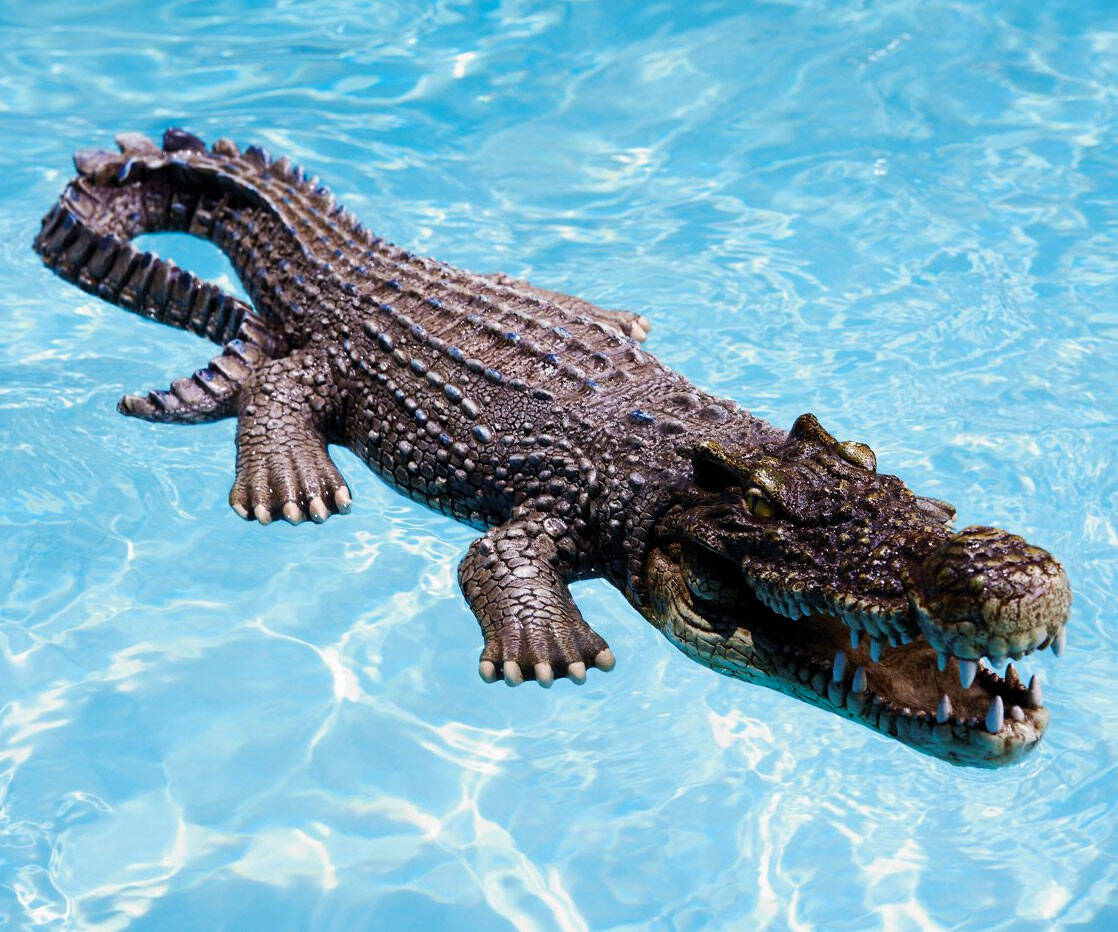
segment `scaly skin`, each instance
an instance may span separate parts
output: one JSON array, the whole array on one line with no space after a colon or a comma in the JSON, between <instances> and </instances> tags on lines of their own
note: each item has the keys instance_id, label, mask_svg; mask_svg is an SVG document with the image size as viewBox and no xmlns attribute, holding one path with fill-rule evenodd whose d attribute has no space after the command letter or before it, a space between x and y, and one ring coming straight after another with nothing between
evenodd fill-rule
<instances>
[{"instance_id":1,"label":"scaly skin","mask_svg":"<svg viewBox=\"0 0 1118 932\"><path fill-rule=\"evenodd\" d=\"M153 421L187 423L237 417L237 469L229 503L246 520L322 521L351 507L350 493L328 454L328 444L345 444L399 491L484 532L461 561L459 583L484 633L479 672L486 681L584 681L589 666L608 671L615 661L605 642L583 619L567 588L572 579L605 577L679 648L716 671L779 689L953 762L988 765L1010 762L1035 745L1048 721L1037 682L1023 688L1011 666L1004 680L973 661L1062 646L1071 593L1061 567L1046 553L996 528L950 531L951 505L913 495L896 477L880 474L868 446L835 440L808 414L788 434L699 389L639 348L650 325L640 315L607 310L503 276L478 276L410 254L367 233L321 186L284 160L220 139L210 150L184 130L167 130L161 147L134 133L117 137L121 154L85 150L74 156L78 174L45 219L34 246L48 266L79 287L137 313L208 337L224 347L209 365L161 390L122 398L121 412ZM130 244L138 233L178 230L210 239L230 257L251 299L251 307Z\"/></svg>"}]
</instances>

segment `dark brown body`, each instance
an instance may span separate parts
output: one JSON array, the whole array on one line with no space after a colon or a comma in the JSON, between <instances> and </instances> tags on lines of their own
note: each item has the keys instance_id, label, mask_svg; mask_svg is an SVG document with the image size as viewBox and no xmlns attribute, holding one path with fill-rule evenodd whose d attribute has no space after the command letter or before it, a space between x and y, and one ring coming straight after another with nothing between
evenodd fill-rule
<instances>
[{"instance_id":1,"label":"dark brown body","mask_svg":"<svg viewBox=\"0 0 1118 932\"><path fill-rule=\"evenodd\" d=\"M834 475L836 493L897 506L878 525L904 531L906 562L918 562L949 540L943 513L928 515L902 484L881 484L867 447L836 444L823 430L790 435L751 416L733 402L707 395L640 348L649 324L637 314L607 310L503 276L480 276L410 254L370 234L317 183L285 161L220 139L210 151L195 136L170 129L159 147L135 134L119 137L122 153L78 152L78 175L46 218L34 245L54 271L93 294L159 321L192 330L225 346L211 364L159 391L123 398L121 411L150 420L183 423L237 417L237 474L229 502L243 518L319 521L350 506L349 492L326 451L330 443L349 446L379 475L406 495L487 532L471 547L460 568L460 582L486 638L479 669L486 680L535 678L547 686L557 674L581 681L588 666L612 667L613 653L582 618L566 587L572 579L605 576L688 653L726 673L736 625L720 621L723 644L704 657L672 614L674 583L652 572L665 559L677 567L686 562L692 526L680 517L727 499L718 521L772 519L781 491L753 489L749 463L764 456L786 464L788 475ZM183 231L211 240L229 256L251 300L251 307L130 244L134 235L157 231ZM809 579L789 596L758 582L756 593L715 582L727 556L748 561L781 545L780 528L770 521L760 550L709 549L710 567L692 572L694 591L727 597L740 613L766 612L770 597L806 603ZM869 540L856 524L831 533L813 517L801 526L822 556L839 540L857 571L856 541ZM765 661L778 687L777 655L754 651L738 663L742 671ZM751 515L739 503L772 494L774 504ZM905 594L896 573L875 591ZM796 471L808 443L812 470ZM802 572L801 559L784 557L789 572ZM899 616L891 621L902 640L907 629Z\"/></svg>"}]
</instances>

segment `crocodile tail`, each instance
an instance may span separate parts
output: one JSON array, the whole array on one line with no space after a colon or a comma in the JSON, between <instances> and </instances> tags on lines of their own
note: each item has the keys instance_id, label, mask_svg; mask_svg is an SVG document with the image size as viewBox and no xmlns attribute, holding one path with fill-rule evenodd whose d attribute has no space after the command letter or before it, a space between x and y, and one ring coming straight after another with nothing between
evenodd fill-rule
<instances>
[{"instance_id":1,"label":"crocodile tail","mask_svg":"<svg viewBox=\"0 0 1118 932\"><path fill-rule=\"evenodd\" d=\"M308 254L305 237L339 235L371 247L379 243L312 177L285 158L274 159L258 145L241 150L229 139L218 139L209 150L199 137L174 127L165 131L161 146L134 132L116 136L120 152L80 149L73 158L78 174L45 218L33 246L49 267L84 290L152 319L196 332L223 344L235 335L244 316L253 313L280 343L288 342L306 309L300 302L313 299L315 288L304 280L304 270L326 274L326 264ZM251 299L252 307L151 253L139 252L129 241L137 235L155 232L186 232L211 241L228 256ZM283 274L293 262L301 265L301 274Z\"/></svg>"},{"instance_id":2,"label":"crocodile tail","mask_svg":"<svg viewBox=\"0 0 1118 932\"><path fill-rule=\"evenodd\" d=\"M147 224L142 191L114 188L97 182L108 173L120 178L129 163L113 153L81 151L74 157L79 173L44 218L32 245L47 266L63 278L91 294L156 321L191 331L222 345L235 337L251 306L156 254L137 250L130 241L136 234L159 231Z\"/></svg>"}]
</instances>

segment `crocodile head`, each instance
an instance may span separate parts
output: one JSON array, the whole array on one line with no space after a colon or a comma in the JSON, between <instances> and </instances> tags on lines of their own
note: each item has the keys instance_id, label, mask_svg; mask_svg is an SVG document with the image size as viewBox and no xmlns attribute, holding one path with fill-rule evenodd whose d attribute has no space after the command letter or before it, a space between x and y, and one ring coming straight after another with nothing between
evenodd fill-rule
<instances>
[{"instance_id":1,"label":"crocodile head","mask_svg":"<svg viewBox=\"0 0 1118 932\"><path fill-rule=\"evenodd\" d=\"M742 454L713 443L700 444L692 454L695 487L687 504L674 507L657 525L646 569L647 597L641 610L687 653L720 672L773 687L854 720L930 754L958 763L993 766L1014 761L1037 743L1048 721L1038 681L1022 684L1011 663L1002 676L978 662L985 657L995 669L1049 644L1060 654L1071 596L1064 570L1048 553L1005 531L987 527L951 531L954 509L947 503L914 495L897 477L877 473L874 453L862 443L836 441L811 414L804 414L786 437Z\"/></svg>"}]
</instances>

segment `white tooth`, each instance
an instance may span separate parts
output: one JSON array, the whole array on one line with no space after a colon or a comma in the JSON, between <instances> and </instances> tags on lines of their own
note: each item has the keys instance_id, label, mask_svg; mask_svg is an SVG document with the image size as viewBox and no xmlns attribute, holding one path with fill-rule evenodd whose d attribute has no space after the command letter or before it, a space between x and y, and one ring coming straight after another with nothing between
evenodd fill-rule
<instances>
[{"instance_id":1,"label":"white tooth","mask_svg":"<svg viewBox=\"0 0 1118 932\"><path fill-rule=\"evenodd\" d=\"M977 673L978 664L974 661L968 660L959 660L960 683L965 688L969 688L973 683Z\"/></svg>"},{"instance_id":2,"label":"white tooth","mask_svg":"<svg viewBox=\"0 0 1118 932\"><path fill-rule=\"evenodd\" d=\"M1030 680L1028 688L1028 700L1032 708L1040 708L1042 705L1042 688L1038 675L1034 673Z\"/></svg>"},{"instance_id":3,"label":"white tooth","mask_svg":"<svg viewBox=\"0 0 1118 932\"><path fill-rule=\"evenodd\" d=\"M945 694L943 694L937 708L936 719L939 724L945 723L950 717L952 713L952 706L949 697Z\"/></svg>"},{"instance_id":4,"label":"white tooth","mask_svg":"<svg viewBox=\"0 0 1118 932\"><path fill-rule=\"evenodd\" d=\"M888 635L888 642L891 647L895 648L899 646L896 634L891 631Z\"/></svg>"},{"instance_id":5,"label":"white tooth","mask_svg":"<svg viewBox=\"0 0 1118 932\"><path fill-rule=\"evenodd\" d=\"M991 667L994 671L998 671L1000 669L1004 669L1007 663L1008 658L1004 657L992 657L988 659Z\"/></svg>"},{"instance_id":6,"label":"white tooth","mask_svg":"<svg viewBox=\"0 0 1118 932\"><path fill-rule=\"evenodd\" d=\"M860 632L853 629L849 629L851 650L855 650L858 648L860 639Z\"/></svg>"},{"instance_id":7,"label":"white tooth","mask_svg":"<svg viewBox=\"0 0 1118 932\"><path fill-rule=\"evenodd\" d=\"M1019 705L1012 705L1009 711L1010 717L1017 722L1023 722L1025 719L1025 714Z\"/></svg>"},{"instance_id":8,"label":"white tooth","mask_svg":"<svg viewBox=\"0 0 1118 932\"><path fill-rule=\"evenodd\" d=\"M859 666L854 673L852 684L852 690L856 693L862 693L866 691L866 675L864 667Z\"/></svg>"},{"instance_id":9,"label":"white tooth","mask_svg":"<svg viewBox=\"0 0 1118 932\"><path fill-rule=\"evenodd\" d=\"M880 660L882 649L881 642L876 638L872 638L870 644L870 654L872 662L876 663Z\"/></svg>"},{"instance_id":10,"label":"white tooth","mask_svg":"<svg viewBox=\"0 0 1118 932\"><path fill-rule=\"evenodd\" d=\"M944 671L947 665L948 657L946 653L941 651L942 652L938 652L937 661L937 665L940 672Z\"/></svg>"},{"instance_id":11,"label":"white tooth","mask_svg":"<svg viewBox=\"0 0 1118 932\"><path fill-rule=\"evenodd\" d=\"M1066 629L1062 629L1051 645L1052 652L1059 658L1063 655L1066 645Z\"/></svg>"},{"instance_id":12,"label":"white tooth","mask_svg":"<svg viewBox=\"0 0 1118 932\"><path fill-rule=\"evenodd\" d=\"M1004 724L1004 705L1001 696L995 696L988 709L985 721L986 730L991 733L996 734L1001 730Z\"/></svg>"},{"instance_id":13,"label":"white tooth","mask_svg":"<svg viewBox=\"0 0 1118 932\"><path fill-rule=\"evenodd\" d=\"M833 679L835 683L840 683L843 681L846 664L846 654L840 650L835 654L833 669Z\"/></svg>"}]
</instances>

